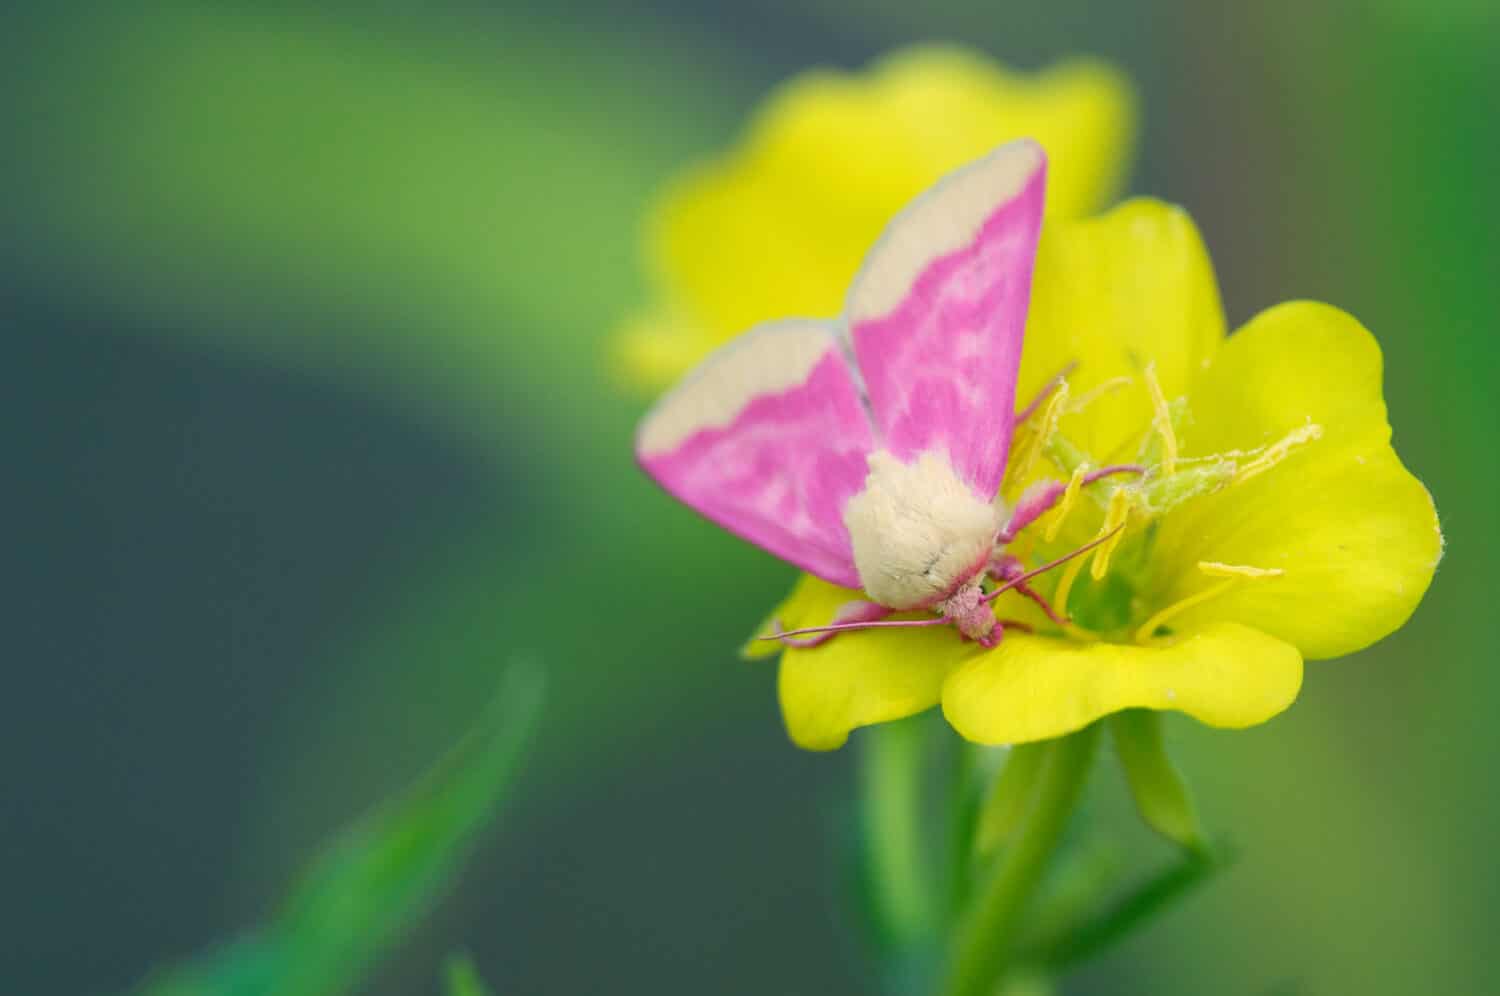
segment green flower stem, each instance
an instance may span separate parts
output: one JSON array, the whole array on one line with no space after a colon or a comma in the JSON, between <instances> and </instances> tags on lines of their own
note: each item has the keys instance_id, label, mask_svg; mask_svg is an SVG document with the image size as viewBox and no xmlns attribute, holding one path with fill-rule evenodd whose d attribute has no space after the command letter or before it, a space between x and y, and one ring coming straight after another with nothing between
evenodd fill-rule
<instances>
[{"instance_id":1,"label":"green flower stem","mask_svg":"<svg viewBox=\"0 0 1500 996\"><path fill-rule=\"evenodd\" d=\"M975 829L978 817L978 798L974 790L975 774L975 748L959 738L951 737L953 748L952 772L948 789L948 839L945 853L947 872L944 894L947 910L951 915L960 910L967 901L971 877L970 868Z\"/></svg>"},{"instance_id":2,"label":"green flower stem","mask_svg":"<svg viewBox=\"0 0 1500 996\"><path fill-rule=\"evenodd\" d=\"M1050 743L1032 743L1013 747L995 779L982 808L974 846L975 856L986 859L1013 834L1030 807L1036 788L1050 752Z\"/></svg>"},{"instance_id":3,"label":"green flower stem","mask_svg":"<svg viewBox=\"0 0 1500 996\"><path fill-rule=\"evenodd\" d=\"M1050 861L1083 790L1096 750L1098 731L1097 723L1051 743L1034 805L988 880L980 885L972 907L955 932L946 996L991 996L1006 970L1017 926Z\"/></svg>"},{"instance_id":4,"label":"green flower stem","mask_svg":"<svg viewBox=\"0 0 1500 996\"><path fill-rule=\"evenodd\" d=\"M880 926L898 945L909 945L934 927L939 906L922 830L922 793L926 738L923 716L871 727L860 737L859 777L861 814L867 844L868 880Z\"/></svg>"}]
</instances>

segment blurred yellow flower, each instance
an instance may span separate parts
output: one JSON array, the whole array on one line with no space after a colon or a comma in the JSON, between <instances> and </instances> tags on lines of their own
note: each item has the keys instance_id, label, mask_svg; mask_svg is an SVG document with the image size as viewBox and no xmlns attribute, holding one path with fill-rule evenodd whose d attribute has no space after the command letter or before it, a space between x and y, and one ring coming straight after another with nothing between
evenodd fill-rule
<instances>
[{"instance_id":1,"label":"blurred yellow flower","mask_svg":"<svg viewBox=\"0 0 1500 996\"><path fill-rule=\"evenodd\" d=\"M973 51L947 46L920 46L894 53L858 73L815 70L790 80L768 99L739 143L720 157L688 170L669 184L649 212L645 247L656 300L620 330L617 360L632 383L651 388L665 386L722 343L758 322L780 317L834 315L865 253L893 214L942 175L1015 137L1034 137L1049 154L1048 209L1053 216L1077 217L1104 208L1115 195L1127 169L1137 117L1132 90L1117 70L1095 60L1070 60L1033 75L1012 73Z\"/></svg>"},{"instance_id":2,"label":"blurred yellow flower","mask_svg":"<svg viewBox=\"0 0 1500 996\"><path fill-rule=\"evenodd\" d=\"M1377 343L1355 319L1328 305L1300 301L1270 308L1227 339L1215 277L1195 227L1180 208L1138 199L1089 221L1047 221L1039 249L1022 363L1020 396L1027 397L1072 363L1067 380L1017 433L1003 493L1011 498L1044 477L1076 481L1090 467L1129 461L1146 467L1144 475L1077 489L1011 547L1027 564L1038 564L1124 524L1118 539L1035 582L1073 621L1061 628L1013 591L995 600L998 617L1028 623L1034 635L1012 629L991 652L962 641L951 628L849 631L813 650L754 640L746 650L754 657L782 653L778 687L791 739L808 749L835 749L858 726L905 717L939 704L960 734L981 744L1018 743L1057 737L1127 707L1180 710L1216 727L1242 727L1266 721L1292 703L1300 687L1303 659L1337 657L1369 645L1405 623L1429 585L1443 546L1429 492L1403 466L1390 444ZM858 594L806 575L772 616L789 629L825 624Z\"/></svg>"}]
</instances>

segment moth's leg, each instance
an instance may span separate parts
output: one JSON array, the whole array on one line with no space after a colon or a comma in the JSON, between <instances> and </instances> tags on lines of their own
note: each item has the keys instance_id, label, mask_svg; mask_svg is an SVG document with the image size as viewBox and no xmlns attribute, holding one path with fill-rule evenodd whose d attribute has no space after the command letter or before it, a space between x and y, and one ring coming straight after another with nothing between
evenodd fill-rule
<instances>
[{"instance_id":1,"label":"moth's leg","mask_svg":"<svg viewBox=\"0 0 1500 996\"><path fill-rule=\"evenodd\" d=\"M1018 620L996 620L995 624L988 635L977 640L981 647L987 650L995 648L1000 644L1007 629L1013 629L1030 634L1035 631L1031 626Z\"/></svg>"},{"instance_id":2,"label":"moth's leg","mask_svg":"<svg viewBox=\"0 0 1500 996\"><path fill-rule=\"evenodd\" d=\"M1009 519L996 537L999 544L1010 544L1021 531L1055 506L1067 489L1067 483L1055 480L1046 480L1033 485L1023 493Z\"/></svg>"},{"instance_id":3,"label":"moth's leg","mask_svg":"<svg viewBox=\"0 0 1500 996\"><path fill-rule=\"evenodd\" d=\"M855 624L881 621L891 614L893 610L881 604L864 600L858 600L846 603L838 609L829 625ZM838 632L828 632L803 637L779 636L779 640L785 645L801 649L806 649L819 646L836 636ZM773 635L780 633L782 628L779 620L772 620Z\"/></svg>"},{"instance_id":4,"label":"moth's leg","mask_svg":"<svg viewBox=\"0 0 1500 996\"><path fill-rule=\"evenodd\" d=\"M1002 583L1010 582L1026 573L1024 566L1017 558L1008 554L1000 554L990 565L989 572L993 578ZM1024 582L1015 585L1014 590L1036 603L1048 617L1052 621L1058 625L1066 625L1068 620L1056 612L1047 600ZM1006 624L1024 627L1025 624L1011 622Z\"/></svg>"},{"instance_id":5,"label":"moth's leg","mask_svg":"<svg viewBox=\"0 0 1500 996\"><path fill-rule=\"evenodd\" d=\"M1010 518L997 536L997 543L1007 544L1013 541L1021 531L1057 505L1067 492L1071 483L1050 479L1032 485L1021 496ZM1083 474L1079 480L1079 486L1085 487L1109 476L1125 473L1139 474L1144 473L1145 467L1133 464L1120 464L1108 466Z\"/></svg>"}]
</instances>

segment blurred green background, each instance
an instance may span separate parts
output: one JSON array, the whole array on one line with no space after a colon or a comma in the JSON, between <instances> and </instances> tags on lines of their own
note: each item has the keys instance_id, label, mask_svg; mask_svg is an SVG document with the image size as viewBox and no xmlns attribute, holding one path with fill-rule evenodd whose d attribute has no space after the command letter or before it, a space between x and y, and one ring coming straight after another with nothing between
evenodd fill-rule
<instances>
[{"instance_id":1,"label":"blurred green background","mask_svg":"<svg viewBox=\"0 0 1500 996\"><path fill-rule=\"evenodd\" d=\"M1480 0L1205 5L1188 2L872 3L554 5L49 4L10 9L0 32L0 294L4 352L6 671L0 709L1 992L110 993L263 917L321 839L410 779L477 717L504 663L524 653L548 668L550 703L522 782L449 901L383 964L371 994L434 992L441 958L463 946L497 993L615 992L862 993L860 946L839 918L836 824L849 792L850 754L804 755L783 739L770 667L739 662L732 650L789 582L792 572L673 506L633 469L629 441L642 401L610 378L606 335L645 294L636 248L643 202L672 169L728 143L766 88L809 64L855 65L910 40L960 39L1024 69L1079 51L1114 59L1138 81L1147 117L1131 190L1181 202L1195 214L1213 251L1232 324L1277 301L1312 296L1348 308L1382 339L1398 450L1438 497L1450 551L1412 625L1352 660L1311 666L1298 705L1268 726L1233 735L1175 720L1169 730L1211 827L1232 834L1245 855L1232 872L1069 982L1068 993L1492 993L1500 803L1491 766L1500 749L1489 569L1500 555L1495 509L1500 147L1493 134L1500 14Z\"/></svg>"}]
</instances>

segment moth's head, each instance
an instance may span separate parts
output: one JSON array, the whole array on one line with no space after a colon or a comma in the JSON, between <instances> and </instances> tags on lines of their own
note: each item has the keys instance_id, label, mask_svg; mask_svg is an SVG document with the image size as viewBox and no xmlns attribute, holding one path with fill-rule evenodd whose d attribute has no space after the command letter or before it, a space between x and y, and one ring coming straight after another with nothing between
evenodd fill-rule
<instances>
[{"instance_id":1,"label":"moth's head","mask_svg":"<svg viewBox=\"0 0 1500 996\"><path fill-rule=\"evenodd\" d=\"M844 514L862 587L873 600L899 610L933 605L982 572L990 562L1001 513L992 503L979 497L955 473L945 455L927 451L908 465L884 450L869 456L869 472L864 488L847 503Z\"/></svg>"}]
</instances>

